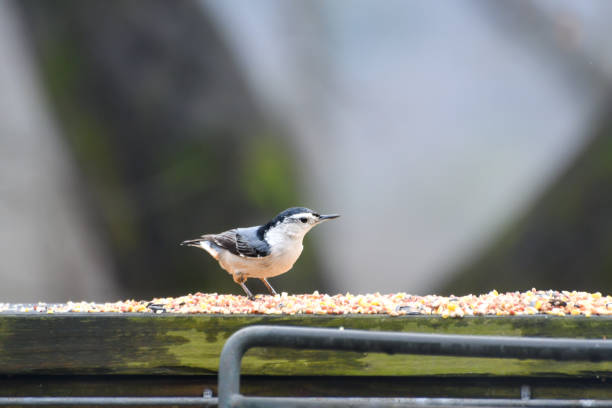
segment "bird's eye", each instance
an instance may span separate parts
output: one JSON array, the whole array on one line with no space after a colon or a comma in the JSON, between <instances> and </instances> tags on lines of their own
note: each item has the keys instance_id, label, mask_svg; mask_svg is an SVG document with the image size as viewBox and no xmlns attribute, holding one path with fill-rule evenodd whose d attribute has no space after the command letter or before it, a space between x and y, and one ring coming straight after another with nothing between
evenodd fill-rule
<instances>
[{"instance_id":1,"label":"bird's eye","mask_svg":"<svg viewBox=\"0 0 612 408\"><path fill-rule=\"evenodd\" d=\"M300 221L303 223L307 223L308 219L306 217L302 217L301 219L300 217Z\"/></svg>"}]
</instances>

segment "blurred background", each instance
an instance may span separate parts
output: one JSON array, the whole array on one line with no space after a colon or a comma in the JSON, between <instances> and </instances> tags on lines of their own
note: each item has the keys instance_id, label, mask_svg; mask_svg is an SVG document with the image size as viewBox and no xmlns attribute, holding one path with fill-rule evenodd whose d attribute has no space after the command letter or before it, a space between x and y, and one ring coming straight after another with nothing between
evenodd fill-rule
<instances>
[{"instance_id":1,"label":"blurred background","mask_svg":"<svg viewBox=\"0 0 612 408\"><path fill-rule=\"evenodd\" d=\"M456 294L550 288L610 292L612 288L612 101L612 3L604 0L472 1L455 2L346 0L334 1L231 0L123 1L0 1L0 301L110 300L174 296L197 292L243 293L205 252L178 246L182 240L235 227L262 224L284 208L298 205L343 215L308 234L304 251L294 270L271 281L277 290L291 292L394 292ZM248 281L254 292L266 293L261 283Z\"/></svg>"}]
</instances>

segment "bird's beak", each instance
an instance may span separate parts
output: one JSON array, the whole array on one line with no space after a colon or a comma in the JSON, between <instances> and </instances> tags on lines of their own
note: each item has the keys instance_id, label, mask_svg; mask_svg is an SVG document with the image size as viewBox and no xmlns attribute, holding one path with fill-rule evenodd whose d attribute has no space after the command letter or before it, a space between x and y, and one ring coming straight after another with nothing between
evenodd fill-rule
<instances>
[{"instance_id":1,"label":"bird's beak","mask_svg":"<svg viewBox=\"0 0 612 408\"><path fill-rule=\"evenodd\" d=\"M321 215L319 218L319 222L325 221L330 219L334 219L340 217L340 215L338 214L332 214L328 215Z\"/></svg>"}]
</instances>

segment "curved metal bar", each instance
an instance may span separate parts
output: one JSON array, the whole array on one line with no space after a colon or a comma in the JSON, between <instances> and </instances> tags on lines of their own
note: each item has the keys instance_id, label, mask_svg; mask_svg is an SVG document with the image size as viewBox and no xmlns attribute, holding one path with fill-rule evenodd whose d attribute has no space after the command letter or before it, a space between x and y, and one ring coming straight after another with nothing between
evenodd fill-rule
<instances>
[{"instance_id":1,"label":"curved metal bar","mask_svg":"<svg viewBox=\"0 0 612 408\"><path fill-rule=\"evenodd\" d=\"M220 355L219 382L219 407L228 407L247 402L247 398L239 395L241 359L247 350L254 347L289 347L303 349L317 349L409 354L530 359L575 360L596 362L603 361L612 361L612 341L604 340L587 340L513 337L452 335L385 332L273 326L251 326L235 332L226 342ZM342 399L334 399L337 404Z\"/></svg>"}]
</instances>

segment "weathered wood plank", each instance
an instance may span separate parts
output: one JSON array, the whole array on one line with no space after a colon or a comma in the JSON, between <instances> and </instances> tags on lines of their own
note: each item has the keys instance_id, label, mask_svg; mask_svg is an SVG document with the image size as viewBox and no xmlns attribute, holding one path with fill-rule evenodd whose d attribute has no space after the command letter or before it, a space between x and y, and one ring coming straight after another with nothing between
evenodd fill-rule
<instances>
[{"instance_id":1,"label":"weathered wood plank","mask_svg":"<svg viewBox=\"0 0 612 408\"><path fill-rule=\"evenodd\" d=\"M55 315L0 314L0 374L216 374L220 351L226 339L240 328L255 324L271 324L432 333L584 338L602 338L612 334L612 317L563 317L541 316L519 317L474 317L459 319L447 319L429 316L407 316L399 317L356 315L346 316L225 315L81 314ZM587 377L612 377L612 363L553 362L547 361L462 358L311 351L260 348L249 351L243 362L243 373L257 375L336 375L340 376L397 375L495 375L528 376L568 375Z\"/></svg>"},{"instance_id":2,"label":"weathered wood plank","mask_svg":"<svg viewBox=\"0 0 612 408\"><path fill-rule=\"evenodd\" d=\"M271 396L337 396L392 397L420 396L443 397L450 396L472 398L484 397L493 398L520 398L520 389L526 382L526 378L475 377L471 376L453 377L371 377L289 376L242 376L241 381L241 391L246 395ZM133 375L79 376L29 376L0 376L0 397L70 396L74 397L91 396L201 396L205 389L211 390L214 396L218 395L217 380L216 376L137 376ZM531 378L527 380L534 398L563 398L612 399L612 386L602 379L579 379L567 378Z\"/></svg>"}]
</instances>

